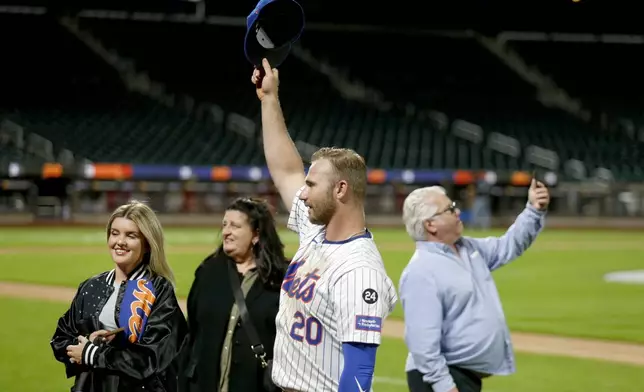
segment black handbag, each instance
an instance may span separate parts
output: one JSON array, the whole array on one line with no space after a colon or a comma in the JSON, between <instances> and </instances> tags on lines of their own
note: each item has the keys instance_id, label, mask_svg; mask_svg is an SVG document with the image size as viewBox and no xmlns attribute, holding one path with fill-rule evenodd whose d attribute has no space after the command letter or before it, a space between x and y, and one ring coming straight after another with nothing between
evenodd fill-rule
<instances>
[{"instance_id":1,"label":"black handbag","mask_svg":"<svg viewBox=\"0 0 644 392\"><path fill-rule=\"evenodd\" d=\"M251 349L260 363L263 370L263 386L266 391L271 392L276 392L281 390L272 382L272 359L266 360L266 353L263 345L260 340L256 330L250 318L244 297L241 288L241 283L236 269L231 261L228 261L228 265L229 279L241 320L241 324L250 340L251 345Z\"/></svg>"}]
</instances>

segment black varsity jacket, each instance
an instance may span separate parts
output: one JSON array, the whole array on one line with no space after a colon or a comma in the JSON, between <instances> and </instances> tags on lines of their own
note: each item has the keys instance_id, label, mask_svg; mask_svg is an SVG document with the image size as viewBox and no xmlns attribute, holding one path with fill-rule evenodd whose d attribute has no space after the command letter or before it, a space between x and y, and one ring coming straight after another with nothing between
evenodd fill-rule
<instances>
[{"instance_id":1,"label":"black varsity jacket","mask_svg":"<svg viewBox=\"0 0 644 392\"><path fill-rule=\"evenodd\" d=\"M59 320L50 344L56 359L65 365L67 378L75 377L75 386L71 389L86 392L130 392L140 391L177 392L177 358L187 333L187 322L179 306L172 284L163 277L153 276L147 264L142 262L129 276L128 280L121 283L114 312L116 325L126 328L109 343L98 346L90 342L84 347L81 364L71 363L66 350L67 345L77 344L79 335L87 337L93 332L104 328L98 319L102 309L114 290L115 271L104 272L81 283L70 307Z\"/></svg>"}]
</instances>

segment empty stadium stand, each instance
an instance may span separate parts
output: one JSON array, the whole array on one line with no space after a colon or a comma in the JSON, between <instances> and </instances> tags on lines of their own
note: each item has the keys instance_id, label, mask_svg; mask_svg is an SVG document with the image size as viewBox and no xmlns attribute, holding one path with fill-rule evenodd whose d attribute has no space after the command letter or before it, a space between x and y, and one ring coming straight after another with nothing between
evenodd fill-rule
<instances>
[{"instance_id":1,"label":"empty stadium stand","mask_svg":"<svg viewBox=\"0 0 644 392\"><path fill-rule=\"evenodd\" d=\"M99 162L219 164L258 164L262 161L247 139L237 134L223 131L221 126L205 117L197 118L177 109L165 106L146 97L127 91L117 72L92 52L79 40L60 26L56 21L45 17L19 17L11 16L0 19L0 45L13 61L7 63L10 69L2 78L3 90L0 103L5 117L23 125L28 134L35 133L54 143L53 160L63 148L72 151L76 156ZM4 146L2 152L3 160L19 159L25 155L19 150ZM17 40L10 38L19 34L25 39Z\"/></svg>"},{"instance_id":2,"label":"empty stadium stand","mask_svg":"<svg viewBox=\"0 0 644 392\"><path fill-rule=\"evenodd\" d=\"M521 164L504 155L461 140L448 133L435 130L428 121L408 116L392 111L379 110L371 105L344 98L330 83L327 77L314 70L293 56L281 68L281 99L292 136L296 139L314 145L340 145L354 148L366 157L369 166L379 167L454 169L460 168L483 169L520 168ZM152 79L163 81L171 92L189 94L200 100L215 102L229 112L235 112L259 122L259 106L249 79L252 69L244 57L242 44L245 30L241 27L176 25L169 29L165 24L123 21L83 20L80 26L89 30L107 46L134 60L139 70L147 72Z\"/></svg>"},{"instance_id":3,"label":"empty stadium stand","mask_svg":"<svg viewBox=\"0 0 644 392\"><path fill-rule=\"evenodd\" d=\"M0 164L5 165L9 164L11 162L19 162L24 160L28 158L27 154L13 144L11 144L7 141L2 140L3 136L2 137L0 133Z\"/></svg>"},{"instance_id":4,"label":"empty stadium stand","mask_svg":"<svg viewBox=\"0 0 644 392\"><path fill-rule=\"evenodd\" d=\"M390 32L385 33L309 32L302 39L302 45L318 56L334 65L346 68L350 76L377 88L393 99L410 101L422 108L434 108L446 112L450 117L464 119L480 125L486 133L499 132L517 139L524 148L532 144L555 151L559 155L562 166L565 160L572 158L582 161L589 172L600 166L612 170L616 176L626 177L642 175L638 165L644 158L642 145L619 134L609 134L560 110L544 107L536 98L536 89L514 74L499 60L472 39L453 39L428 35L418 36L394 35ZM559 63L562 57L555 53L549 57L552 64ZM514 160L515 167L524 169L525 164L519 160Z\"/></svg>"},{"instance_id":5,"label":"empty stadium stand","mask_svg":"<svg viewBox=\"0 0 644 392\"><path fill-rule=\"evenodd\" d=\"M612 170L616 177L635 178L643 175L637 165L643 158L641 145L616 134L608 134L560 110L547 108L536 100L536 89L517 76L474 40L442 37L305 31L300 46L342 70L349 80L359 80L383 93L387 100L399 103L388 109L347 96L330 78L293 54L281 68L281 100L293 139L313 145L339 145L353 148L365 156L370 167L399 168L529 170L535 166L526 160L526 146L535 145L557 152L560 171L570 157L582 161L589 172L600 166ZM42 17L2 17L0 21L0 47L11 56L10 71L2 77L8 88L0 96L0 111L23 127L54 142L56 155L62 148L93 161L111 162L205 164L265 164L259 141L259 104L249 80L252 68L243 55L244 27L87 19L80 19L80 28L96 37L105 47L133 60L136 70L165 85L165 93L175 96L175 106L128 90L120 73L55 20ZM515 138L522 147L518 154L502 153L487 146L488 139L493 132ZM483 127L483 139L473 141L457 136L450 127L459 118ZM426 109L445 112L449 120L444 128L428 118ZM244 131L231 131L234 113L251 120ZM204 110L186 110L177 103L187 94ZM224 110L223 118L214 119L201 103L213 103ZM11 34L23 34L24 41L11 40ZM408 102L419 110L406 110Z\"/></svg>"},{"instance_id":6,"label":"empty stadium stand","mask_svg":"<svg viewBox=\"0 0 644 392\"><path fill-rule=\"evenodd\" d=\"M79 106L100 105L110 102L115 94L122 94L123 90L117 74L101 60L85 49L84 45L60 27L55 19L43 16L0 14L0 48L2 55L2 91L0 95L0 104L6 111L9 107L32 108L38 107L45 108L53 104L66 104Z\"/></svg>"},{"instance_id":7,"label":"empty stadium stand","mask_svg":"<svg viewBox=\"0 0 644 392\"><path fill-rule=\"evenodd\" d=\"M631 118L640 124L644 124L644 115L641 108L644 103L644 75L641 70L644 66L644 59L640 55L643 46L637 44L582 42L528 41L511 41L507 44L518 52L521 56L566 89L573 95L579 97L587 104L597 109Z\"/></svg>"},{"instance_id":8,"label":"empty stadium stand","mask_svg":"<svg viewBox=\"0 0 644 392\"><path fill-rule=\"evenodd\" d=\"M644 61L640 56L641 44L583 42L541 42L511 41L508 45L542 72L579 99L596 113L601 113L603 120L612 123L616 133L627 136L628 140L620 145L604 143L617 151L621 149L622 161L630 162L632 167L631 173L618 173L619 177L639 178L634 172L641 172L638 166L644 159L644 112L642 108L644 104L644 76L641 71L644 65Z\"/></svg>"},{"instance_id":9,"label":"empty stadium stand","mask_svg":"<svg viewBox=\"0 0 644 392\"><path fill-rule=\"evenodd\" d=\"M619 128L614 127L611 135L605 139L593 140L586 146L586 154L598 157L608 156L606 160L612 163L613 172L620 178L637 180L642 178L641 162L644 162L644 115L642 109L644 102L644 92L641 88L644 84L644 77L641 72L644 62L639 55L641 44L581 42L533 41L512 41L507 44L542 73L550 77L555 83L564 88L573 96L580 99L584 105L591 108L597 117L603 117L608 121L619 124Z\"/></svg>"}]
</instances>

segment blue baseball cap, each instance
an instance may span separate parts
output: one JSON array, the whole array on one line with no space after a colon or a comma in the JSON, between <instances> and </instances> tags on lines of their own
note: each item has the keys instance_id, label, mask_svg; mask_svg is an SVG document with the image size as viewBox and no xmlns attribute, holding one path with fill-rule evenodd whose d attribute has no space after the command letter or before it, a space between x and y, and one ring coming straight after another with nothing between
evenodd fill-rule
<instances>
[{"instance_id":1,"label":"blue baseball cap","mask_svg":"<svg viewBox=\"0 0 644 392\"><path fill-rule=\"evenodd\" d=\"M286 59L291 49L291 45L298 40L304 28L304 13L302 7L295 0L261 0L247 18L247 28L244 45L244 50L247 60L257 67L261 67L263 58L267 59L272 67L277 67Z\"/></svg>"}]
</instances>

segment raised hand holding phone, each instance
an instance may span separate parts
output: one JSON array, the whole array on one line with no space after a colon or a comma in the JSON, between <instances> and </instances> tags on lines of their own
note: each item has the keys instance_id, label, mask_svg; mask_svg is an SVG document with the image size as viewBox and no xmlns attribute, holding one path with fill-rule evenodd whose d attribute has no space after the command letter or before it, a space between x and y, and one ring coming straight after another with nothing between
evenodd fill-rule
<instances>
[{"instance_id":1,"label":"raised hand holding phone","mask_svg":"<svg viewBox=\"0 0 644 392\"><path fill-rule=\"evenodd\" d=\"M530 204L535 208L539 210L546 210L549 204L550 200L549 190L543 182L539 181L536 177L536 171L534 171L533 174L530 187L528 192L528 196Z\"/></svg>"}]
</instances>

